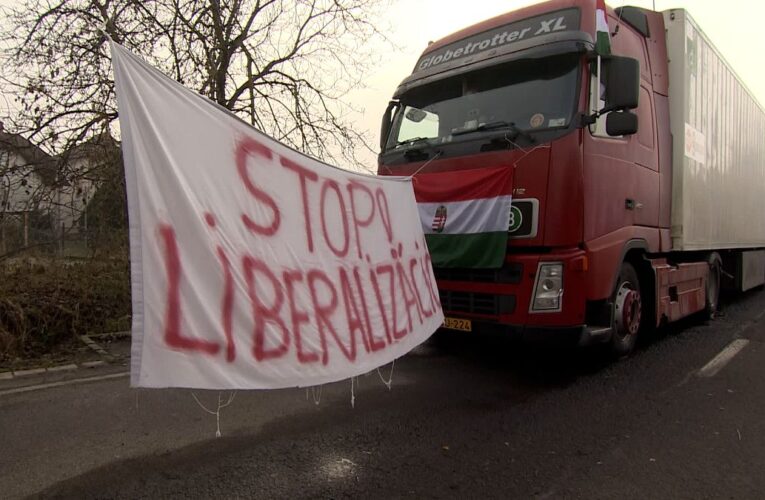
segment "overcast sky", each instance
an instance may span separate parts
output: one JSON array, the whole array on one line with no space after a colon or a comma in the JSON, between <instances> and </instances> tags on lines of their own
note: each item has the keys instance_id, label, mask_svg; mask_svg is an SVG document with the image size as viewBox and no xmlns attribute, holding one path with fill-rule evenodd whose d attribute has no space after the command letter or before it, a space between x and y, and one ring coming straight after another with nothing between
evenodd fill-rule
<instances>
[{"instance_id":1,"label":"overcast sky","mask_svg":"<svg viewBox=\"0 0 765 500\"><path fill-rule=\"evenodd\" d=\"M435 41L453 32L494 16L539 2L535 0L432 0L400 0L392 6L383 22L391 28L389 35L401 49L386 55L378 70L365 80L369 88L350 95L354 106L365 108L359 119L359 125L369 130L376 145L379 137L379 125L382 114L397 85L410 73L421 52L426 48L428 41ZM655 0L656 10L661 11L676 8L686 9L763 105L765 105L765 33L763 22L765 18L765 0ZM652 0L607 0L606 3L613 7L625 5L653 8ZM370 157L371 168L376 160Z\"/></svg>"},{"instance_id":2,"label":"overcast sky","mask_svg":"<svg viewBox=\"0 0 765 500\"><path fill-rule=\"evenodd\" d=\"M378 143L381 116L398 83L410 73L419 55L431 40L435 41L453 32L494 16L539 2L535 0L392 0L392 6L379 24L399 48L391 52L390 47L381 48L382 64L364 80L367 88L350 94L349 98L354 106L365 110L356 117L359 127L370 131L374 144ZM762 104L765 105L765 31L762 24L765 19L765 0L610 0L606 1L613 7L632 5L649 8L655 6L658 11L685 7ZM0 6L15 4L14 0L0 0ZM376 160L373 155L369 155L370 168L374 169Z\"/></svg>"}]
</instances>

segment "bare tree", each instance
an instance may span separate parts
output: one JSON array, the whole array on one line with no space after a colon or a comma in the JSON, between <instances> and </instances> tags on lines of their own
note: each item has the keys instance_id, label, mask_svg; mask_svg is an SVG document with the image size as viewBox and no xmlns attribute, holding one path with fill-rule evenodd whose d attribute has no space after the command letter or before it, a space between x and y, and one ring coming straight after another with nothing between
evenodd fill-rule
<instances>
[{"instance_id":1,"label":"bare tree","mask_svg":"<svg viewBox=\"0 0 765 500\"><path fill-rule=\"evenodd\" d=\"M2 91L13 95L18 114L9 118L11 128L59 153L64 161L71 147L107 130L117 115L109 53L104 32L175 79L220 104L273 137L317 158L358 166L358 147L369 147L367 138L349 118L350 109L342 100L349 90L359 86L363 74L375 64L371 43L376 40L389 44L375 24L388 0L26 0L5 10L5 21L0 36L3 52Z\"/></svg>"}]
</instances>

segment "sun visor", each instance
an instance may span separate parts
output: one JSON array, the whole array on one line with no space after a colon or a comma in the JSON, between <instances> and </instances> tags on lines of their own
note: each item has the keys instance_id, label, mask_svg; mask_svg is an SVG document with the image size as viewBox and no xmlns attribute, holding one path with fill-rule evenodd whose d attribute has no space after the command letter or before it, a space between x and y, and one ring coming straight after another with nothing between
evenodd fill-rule
<instances>
[{"instance_id":1,"label":"sun visor","mask_svg":"<svg viewBox=\"0 0 765 500\"><path fill-rule=\"evenodd\" d=\"M584 52L592 48L594 43L592 37L589 33L577 31L561 32L537 37L527 42L516 44L485 53L468 59L458 60L452 63L417 72L406 78L397 88L393 98L397 99L412 89L438 81L492 66L509 62L527 59L538 59L565 53Z\"/></svg>"}]
</instances>

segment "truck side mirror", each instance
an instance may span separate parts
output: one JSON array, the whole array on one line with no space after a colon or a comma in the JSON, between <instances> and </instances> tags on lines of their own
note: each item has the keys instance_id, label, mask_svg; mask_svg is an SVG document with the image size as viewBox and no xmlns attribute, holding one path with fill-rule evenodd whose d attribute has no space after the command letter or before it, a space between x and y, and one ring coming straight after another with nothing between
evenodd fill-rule
<instances>
[{"instance_id":1,"label":"truck side mirror","mask_svg":"<svg viewBox=\"0 0 765 500\"><path fill-rule=\"evenodd\" d=\"M628 111L624 111L622 112L610 112L606 118L606 131L609 136L622 136L635 134L638 130L638 119L637 115Z\"/></svg>"},{"instance_id":2,"label":"truck side mirror","mask_svg":"<svg viewBox=\"0 0 765 500\"><path fill-rule=\"evenodd\" d=\"M639 63L636 59L624 57L613 56L602 60L606 78L605 111L633 109L638 107L638 103L640 84L640 70Z\"/></svg>"},{"instance_id":3,"label":"truck side mirror","mask_svg":"<svg viewBox=\"0 0 765 500\"><path fill-rule=\"evenodd\" d=\"M380 151L384 151L386 143L392 127L393 117L392 111L401 104L397 101L390 101L385 111L382 119L380 137Z\"/></svg>"}]
</instances>

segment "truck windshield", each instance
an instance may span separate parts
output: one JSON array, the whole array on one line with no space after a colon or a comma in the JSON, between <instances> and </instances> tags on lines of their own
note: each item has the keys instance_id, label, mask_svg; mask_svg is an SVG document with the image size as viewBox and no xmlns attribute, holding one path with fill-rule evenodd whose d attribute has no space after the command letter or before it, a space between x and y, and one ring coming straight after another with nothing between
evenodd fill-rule
<instances>
[{"instance_id":1,"label":"truck windshield","mask_svg":"<svg viewBox=\"0 0 765 500\"><path fill-rule=\"evenodd\" d=\"M505 129L515 138L520 135L529 138L535 132L547 129L568 127L574 113L578 74L579 54L564 54L544 58L518 60L446 79L413 89L400 97L401 105L396 113L385 151L468 140Z\"/></svg>"}]
</instances>

